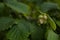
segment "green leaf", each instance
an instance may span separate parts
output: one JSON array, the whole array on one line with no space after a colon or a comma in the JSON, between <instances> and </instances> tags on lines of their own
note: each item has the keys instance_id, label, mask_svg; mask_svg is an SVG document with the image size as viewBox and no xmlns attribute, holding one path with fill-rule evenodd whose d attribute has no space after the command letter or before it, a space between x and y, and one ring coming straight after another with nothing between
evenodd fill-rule
<instances>
[{"instance_id":1,"label":"green leaf","mask_svg":"<svg viewBox=\"0 0 60 40\"><path fill-rule=\"evenodd\" d=\"M8 17L0 17L0 31L2 31L9 28L13 25L13 21L14 21L12 18Z\"/></svg>"},{"instance_id":2,"label":"green leaf","mask_svg":"<svg viewBox=\"0 0 60 40\"><path fill-rule=\"evenodd\" d=\"M59 20L55 20L56 24L60 27L60 21Z\"/></svg>"},{"instance_id":3,"label":"green leaf","mask_svg":"<svg viewBox=\"0 0 60 40\"><path fill-rule=\"evenodd\" d=\"M42 12L47 12L53 9L58 9L58 5L56 3L46 2L42 4L40 8Z\"/></svg>"},{"instance_id":4,"label":"green leaf","mask_svg":"<svg viewBox=\"0 0 60 40\"><path fill-rule=\"evenodd\" d=\"M0 3L0 16L3 12L4 8L5 7L3 3Z\"/></svg>"},{"instance_id":5,"label":"green leaf","mask_svg":"<svg viewBox=\"0 0 60 40\"><path fill-rule=\"evenodd\" d=\"M53 30L56 30L56 25L53 19L48 15L48 22Z\"/></svg>"},{"instance_id":6,"label":"green leaf","mask_svg":"<svg viewBox=\"0 0 60 40\"><path fill-rule=\"evenodd\" d=\"M40 26L40 27L36 25L35 31L31 34L31 39L34 40L44 40L44 36L46 31L46 25L44 25Z\"/></svg>"},{"instance_id":7,"label":"green leaf","mask_svg":"<svg viewBox=\"0 0 60 40\"><path fill-rule=\"evenodd\" d=\"M4 8L4 4L2 3L0 3L0 11Z\"/></svg>"},{"instance_id":8,"label":"green leaf","mask_svg":"<svg viewBox=\"0 0 60 40\"><path fill-rule=\"evenodd\" d=\"M47 34L47 40L59 40L59 38L58 34L56 34L53 30L49 29L48 28L47 32L46 36Z\"/></svg>"},{"instance_id":9,"label":"green leaf","mask_svg":"<svg viewBox=\"0 0 60 40\"><path fill-rule=\"evenodd\" d=\"M57 3L59 6L60 8L60 0L53 0L53 2Z\"/></svg>"},{"instance_id":10,"label":"green leaf","mask_svg":"<svg viewBox=\"0 0 60 40\"><path fill-rule=\"evenodd\" d=\"M37 5L45 1L43 0L26 0L29 2L35 2Z\"/></svg>"},{"instance_id":11,"label":"green leaf","mask_svg":"<svg viewBox=\"0 0 60 40\"><path fill-rule=\"evenodd\" d=\"M9 16L11 12L10 11L8 7L6 7L4 3L0 3L0 17L3 16Z\"/></svg>"},{"instance_id":12,"label":"green leaf","mask_svg":"<svg viewBox=\"0 0 60 40\"><path fill-rule=\"evenodd\" d=\"M42 37L43 33L42 29L38 27L38 29L36 26L35 32L31 34L31 39L34 40L42 40Z\"/></svg>"},{"instance_id":13,"label":"green leaf","mask_svg":"<svg viewBox=\"0 0 60 40\"><path fill-rule=\"evenodd\" d=\"M5 4L13 10L19 13L30 13L30 7L27 5L23 3L15 1L9 0L5 0Z\"/></svg>"},{"instance_id":14,"label":"green leaf","mask_svg":"<svg viewBox=\"0 0 60 40\"><path fill-rule=\"evenodd\" d=\"M29 35L34 31L35 27L36 26L32 26L34 25L30 23L29 22L24 20L20 20L18 24L13 26L13 28L8 32L7 37L8 39L13 40L28 40Z\"/></svg>"}]
</instances>

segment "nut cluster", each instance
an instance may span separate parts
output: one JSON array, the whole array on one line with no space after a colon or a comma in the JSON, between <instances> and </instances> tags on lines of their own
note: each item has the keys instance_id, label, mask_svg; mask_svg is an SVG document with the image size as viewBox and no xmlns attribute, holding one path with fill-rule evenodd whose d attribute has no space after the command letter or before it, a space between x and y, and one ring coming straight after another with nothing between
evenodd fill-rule
<instances>
[{"instance_id":1,"label":"nut cluster","mask_svg":"<svg viewBox=\"0 0 60 40\"><path fill-rule=\"evenodd\" d=\"M47 23L47 15L46 14L42 14L38 16L39 20L40 25L41 24L43 24Z\"/></svg>"}]
</instances>

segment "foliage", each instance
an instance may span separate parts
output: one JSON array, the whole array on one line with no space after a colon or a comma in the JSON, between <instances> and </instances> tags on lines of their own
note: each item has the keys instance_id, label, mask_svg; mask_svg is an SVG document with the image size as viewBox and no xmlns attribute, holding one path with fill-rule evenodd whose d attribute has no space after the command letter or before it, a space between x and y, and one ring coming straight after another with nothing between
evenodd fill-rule
<instances>
[{"instance_id":1,"label":"foliage","mask_svg":"<svg viewBox=\"0 0 60 40\"><path fill-rule=\"evenodd\" d=\"M0 0L0 40L60 40L60 1L58 0Z\"/></svg>"}]
</instances>

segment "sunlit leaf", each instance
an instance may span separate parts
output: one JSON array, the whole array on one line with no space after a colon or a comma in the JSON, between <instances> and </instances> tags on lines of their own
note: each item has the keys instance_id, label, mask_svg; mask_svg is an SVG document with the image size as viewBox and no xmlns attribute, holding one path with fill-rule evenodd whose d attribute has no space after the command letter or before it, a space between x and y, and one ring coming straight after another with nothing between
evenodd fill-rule
<instances>
[{"instance_id":1,"label":"sunlit leaf","mask_svg":"<svg viewBox=\"0 0 60 40\"><path fill-rule=\"evenodd\" d=\"M48 22L53 30L56 30L56 25L53 19L48 15Z\"/></svg>"}]
</instances>

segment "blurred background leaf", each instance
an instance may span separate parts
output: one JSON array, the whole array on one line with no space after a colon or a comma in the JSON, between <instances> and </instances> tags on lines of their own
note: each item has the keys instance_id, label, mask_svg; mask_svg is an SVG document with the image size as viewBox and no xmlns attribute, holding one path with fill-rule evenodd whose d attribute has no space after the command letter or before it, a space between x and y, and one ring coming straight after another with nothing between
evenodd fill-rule
<instances>
[{"instance_id":1,"label":"blurred background leaf","mask_svg":"<svg viewBox=\"0 0 60 40\"><path fill-rule=\"evenodd\" d=\"M47 35L47 40L59 40L59 35L54 32L53 30L49 29L47 31L46 37Z\"/></svg>"},{"instance_id":2,"label":"blurred background leaf","mask_svg":"<svg viewBox=\"0 0 60 40\"><path fill-rule=\"evenodd\" d=\"M42 12L47 12L53 9L58 9L59 8L58 4L50 2L46 2L42 4L40 9L41 9Z\"/></svg>"},{"instance_id":3,"label":"blurred background leaf","mask_svg":"<svg viewBox=\"0 0 60 40\"><path fill-rule=\"evenodd\" d=\"M0 31L3 31L9 28L11 28L14 22L13 18L7 17L0 17Z\"/></svg>"},{"instance_id":4,"label":"blurred background leaf","mask_svg":"<svg viewBox=\"0 0 60 40\"><path fill-rule=\"evenodd\" d=\"M9 0L5 0L5 4L13 10L19 13L28 13L26 14L30 13L30 7L29 6L25 4L20 2L20 3L16 1Z\"/></svg>"},{"instance_id":5,"label":"blurred background leaf","mask_svg":"<svg viewBox=\"0 0 60 40\"><path fill-rule=\"evenodd\" d=\"M28 40L29 35L33 32L35 31L35 25L34 25L27 21L22 19L22 20L19 21L18 24L14 25L12 29L11 27L11 30L8 32L7 37L8 39L13 40Z\"/></svg>"}]
</instances>

